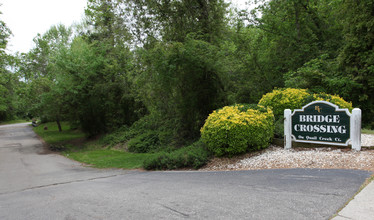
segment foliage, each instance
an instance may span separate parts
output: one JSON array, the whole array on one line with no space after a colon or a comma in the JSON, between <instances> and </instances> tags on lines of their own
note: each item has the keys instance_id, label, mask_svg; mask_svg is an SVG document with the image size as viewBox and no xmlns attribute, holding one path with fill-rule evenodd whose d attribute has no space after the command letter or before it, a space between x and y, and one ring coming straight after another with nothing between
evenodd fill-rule
<instances>
[{"instance_id":1,"label":"foliage","mask_svg":"<svg viewBox=\"0 0 374 220\"><path fill-rule=\"evenodd\" d=\"M158 138L158 133L154 131L148 131L135 137L129 140L128 145L128 149L130 152L141 153L146 153L156 149L159 147L160 143L159 144L160 140Z\"/></svg>"},{"instance_id":2,"label":"foliage","mask_svg":"<svg viewBox=\"0 0 374 220\"><path fill-rule=\"evenodd\" d=\"M7 57L6 50L6 48L8 44L8 40L12 33L10 29L9 29L4 21L0 20L0 59L0 70L3 71L4 65L5 64L4 61L6 61L5 57ZM0 16L2 14L1 10L0 12Z\"/></svg>"},{"instance_id":3,"label":"foliage","mask_svg":"<svg viewBox=\"0 0 374 220\"><path fill-rule=\"evenodd\" d=\"M374 9L374 3L370 0L357 1L353 0L342 1L342 3L339 16L344 27L342 33L344 37L344 43L340 49L337 61L339 65L339 69L343 74L340 75L348 77L354 82L354 87L349 88L348 95L343 97L349 98L353 101L354 105L361 108L365 114L363 114L363 123L374 125L372 118L374 117L374 89L374 23L373 19Z\"/></svg>"},{"instance_id":4,"label":"foliage","mask_svg":"<svg viewBox=\"0 0 374 220\"><path fill-rule=\"evenodd\" d=\"M295 71L290 71L284 75L286 87L301 88L306 89L313 93L331 93L335 94L338 92L344 96L350 98L350 95L353 88L357 87L357 83L352 81L351 77L338 74L338 68L336 60L328 59L328 55L325 54L320 57L312 60L306 63L301 67Z\"/></svg>"},{"instance_id":5,"label":"foliage","mask_svg":"<svg viewBox=\"0 0 374 220\"><path fill-rule=\"evenodd\" d=\"M136 83L143 88L139 92L144 104L152 114L161 116L162 120L171 120L175 122L174 129L178 131L178 139L182 140L196 139L199 135L199 129L202 125L203 121L210 112L224 103L221 82L218 76L219 69L216 62L216 52L217 48L213 45L204 41L194 39L192 35L186 39L186 42L182 43L159 44L149 51L142 51L142 61L146 67L145 71L140 74L136 77Z\"/></svg>"},{"instance_id":6,"label":"foliage","mask_svg":"<svg viewBox=\"0 0 374 220\"><path fill-rule=\"evenodd\" d=\"M260 105L267 106L272 108L276 117L282 116L285 109L290 109L292 110L297 109L301 109L302 107L310 102L319 100L326 101L330 102L337 105L341 108L347 108L351 111L353 108L351 103L346 101L337 95L332 95L324 93L320 93L314 94L306 89L282 88L278 89L275 89L271 92L265 94L259 102Z\"/></svg>"},{"instance_id":7,"label":"foliage","mask_svg":"<svg viewBox=\"0 0 374 220\"><path fill-rule=\"evenodd\" d=\"M273 111L276 118L277 119L281 116L283 115L284 109L299 109L304 105L305 101L310 95L306 89L283 88L279 89L274 89L273 91L266 94L262 97L258 104L264 106L271 107Z\"/></svg>"},{"instance_id":8,"label":"foliage","mask_svg":"<svg viewBox=\"0 0 374 220\"><path fill-rule=\"evenodd\" d=\"M287 1L266 1L262 0L263 4L259 4L256 9L252 11L249 21L254 24L259 28L265 31L266 36L272 39L272 47L275 56L271 57L273 60L273 68L277 68L283 73L295 70L310 60L321 55L321 51L326 51L331 54L336 53L337 48L340 46L341 38L338 33L341 28L336 21L333 13L336 5L329 1L311 0Z\"/></svg>"},{"instance_id":9,"label":"foliage","mask_svg":"<svg viewBox=\"0 0 374 220\"><path fill-rule=\"evenodd\" d=\"M363 110L363 127L373 126L374 100L373 10L373 2L369 0L322 1L316 0L283 1L269 0L250 0L257 5L252 11L229 9L224 0L88 0L85 19L79 26L67 27L62 25L52 26L46 33L37 35L34 39L35 46L27 53L13 57L7 54L7 45L11 32L3 21L0 22L0 120L37 117L51 121L70 121L90 136L108 133L101 141L110 147L120 143L135 151L156 151L167 148L179 148L200 138L200 128L204 125L204 121L213 110L237 103L258 103L272 107L275 117L276 134L283 127L282 115L285 108L300 108L308 102L321 98L351 110L352 105L344 100L348 100Z\"/></svg>"},{"instance_id":10,"label":"foliage","mask_svg":"<svg viewBox=\"0 0 374 220\"><path fill-rule=\"evenodd\" d=\"M265 94L259 102L259 105L270 107L274 111L275 121L275 128L274 132L276 137L283 137L284 133L284 119L283 117L285 109L290 109L292 110L297 109L301 109L305 105L313 101L321 100L330 102L342 108L346 108L351 111L353 108L351 102L346 101L337 95L332 95L324 93L318 93L314 94L306 89L280 88L282 89L275 89L271 92Z\"/></svg>"},{"instance_id":11,"label":"foliage","mask_svg":"<svg viewBox=\"0 0 374 220\"><path fill-rule=\"evenodd\" d=\"M283 79L279 76L279 72L271 65L274 65L274 59L268 59L268 57L274 57L271 39L267 38L264 31L258 28L250 26L244 27L239 20L235 27L230 28L230 30L227 34L227 38L221 42L219 51L218 49L220 68L219 76L224 87L227 99L229 104L238 103L257 103L263 94L276 87L283 87Z\"/></svg>"},{"instance_id":12,"label":"foliage","mask_svg":"<svg viewBox=\"0 0 374 220\"><path fill-rule=\"evenodd\" d=\"M335 70L332 68L337 68L328 59L328 55L324 53L321 57L313 59L307 62L301 67L295 71L291 71L285 74L284 73L285 83L285 87L298 88L309 89L310 91L318 93L319 92L326 92L326 88L327 80L332 77L332 72L333 74Z\"/></svg>"},{"instance_id":13,"label":"foliage","mask_svg":"<svg viewBox=\"0 0 374 220\"><path fill-rule=\"evenodd\" d=\"M333 95L322 93L318 93L320 94L313 94L313 97L314 101L318 101L320 100L330 102L340 107L341 108L346 108L350 110L348 111L352 111L353 107L351 102L348 102L344 100L344 99L337 95Z\"/></svg>"},{"instance_id":14,"label":"foliage","mask_svg":"<svg viewBox=\"0 0 374 220\"><path fill-rule=\"evenodd\" d=\"M151 115L146 115L139 120L134 123L131 127L124 126L109 134L105 135L102 139L103 144L112 147L118 144L127 144L129 151L134 152L145 152L156 151L161 150L168 146L173 145L175 134L172 130L175 125L172 121L162 120L161 121L159 116Z\"/></svg>"},{"instance_id":15,"label":"foliage","mask_svg":"<svg viewBox=\"0 0 374 220\"><path fill-rule=\"evenodd\" d=\"M17 111L16 106L17 108L15 101L18 77L14 74L6 70L2 70L4 71L0 74L0 121L11 120L16 116Z\"/></svg>"},{"instance_id":16,"label":"foliage","mask_svg":"<svg viewBox=\"0 0 374 220\"><path fill-rule=\"evenodd\" d=\"M208 161L210 157L210 153L206 149L202 141L197 141L191 145L171 152L163 152L157 153L148 158L149 159L144 160L143 167L148 170L162 170L171 169L192 168L197 169L205 165Z\"/></svg>"},{"instance_id":17,"label":"foliage","mask_svg":"<svg viewBox=\"0 0 374 220\"><path fill-rule=\"evenodd\" d=\"M217 42L225 31L226 23L225 17L227 4L222 0L196 0L172 1L166 0L154 1L142 0L138 1L132 0L126 0L127 5L126 6L133 9L130 13L130 18L134 20L132 29L135 30L137 40L139 41L147 47L151 45L158 40L165 42L184 42L186 37L190 34L193 33L200 35L199 39L210 43Z\"/></svg>"},{"instance_id":18,"label":"foliage","mask_svg":"<svg viewBox=\"0 0 374 220\"><path fill-rule=\"evenodd\" d=\"M230 156L243 153L249 150L258 150L267 147L273 136L274 124L274 116L272 110L259 105L249 105L239 104L232 106L227 106L221 109L214 111L210 114L201 130L201 138L207 145L209 150L211 150L217 156L229 155Z\"/></svg>"},{"instance_id":19,"label":"foliage","mask_svg":"<svg viewBox=\"0 0 374 220\"><path fill-rule=\"evenodd\" d=\"M18 76L9 71L9 66L11 63L12 57L9 55L7 53L8 40L12 33L10 29L9 29L4 21L0 20L0 122L3 121L10 120L14 119L17 115L18 110L16 100L16 94L18 87ZM0 10L0 15L2 14Z\"/></svg>"}]
</instances>

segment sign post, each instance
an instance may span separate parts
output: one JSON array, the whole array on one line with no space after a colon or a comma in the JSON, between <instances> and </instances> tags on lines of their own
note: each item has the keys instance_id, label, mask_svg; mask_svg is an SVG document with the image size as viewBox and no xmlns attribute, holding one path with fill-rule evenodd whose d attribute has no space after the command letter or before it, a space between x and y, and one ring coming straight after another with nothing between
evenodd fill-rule
<instances>
[{"instance_id":1,"label":"sign post","mask_svg":"<svg viewBox=\"0 0 374 220\"><path fill-rule=\"evenodd\" d=\"M361 149L361 110L356 108L350 113L348 109L341 109L337 106L329 102L323 101L315 101L306 105L301 109L295 109L292 114L290 109L284 110L284 133L285 149L290 149L292 146L292 140L296 142L336 145L341 146L348 146L351 142L352 149L359 150Z\"/></svg>"}]
</instances>

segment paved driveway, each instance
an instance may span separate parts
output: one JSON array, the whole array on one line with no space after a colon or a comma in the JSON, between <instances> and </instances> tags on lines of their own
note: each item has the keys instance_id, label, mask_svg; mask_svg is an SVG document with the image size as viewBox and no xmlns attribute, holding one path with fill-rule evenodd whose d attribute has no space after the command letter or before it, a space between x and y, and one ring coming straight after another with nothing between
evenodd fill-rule
<instances>
[{"instance_id":1,"label":"paved driveway","mask_svg":"<svg viewBox=\"0 0 374 220\"><path fill-rule=\"evenodd\" d=\"M12 126L0 126L0 219L183 219L187 218L194 219L328 219L352 197L370 173L365 171L341 170L297 169L229 172L152 172L113 170L100 170L86 167L56 154L44 154L42 145L28 125L14 125Z\"/></svg>"}]
</instances>

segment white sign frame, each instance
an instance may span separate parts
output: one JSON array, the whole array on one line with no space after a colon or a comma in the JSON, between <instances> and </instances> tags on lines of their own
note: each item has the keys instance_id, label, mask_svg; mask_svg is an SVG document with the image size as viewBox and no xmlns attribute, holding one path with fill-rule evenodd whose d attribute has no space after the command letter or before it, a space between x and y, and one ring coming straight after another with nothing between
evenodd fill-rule
<instances>
[{"instance_id":1,"label":"white sign frame","mask_svg":"<svg viewBox=\"0 0 374 220\"><path fill-rule=\"evenodd\" d=\"M358 108L354 108L351 114L348 109L341 109L336 105L332 103L325 101L314 101L302 107L302 109L296 109L292 112L289 108L284 110L284 149L288 149L292 148L292 141L298 142L318 144L323 144L339 146L347 146L350 144L352 145L352 149L359 151L361 150L361 110ZM335 111L345 112L350 118L350 138L344 143L335 143L318 141L296 140L295 136L292 133L292 116L297 112L303 112L307 107L317 103L323 103L335 108Z\"/></svg>"}]
</instances>

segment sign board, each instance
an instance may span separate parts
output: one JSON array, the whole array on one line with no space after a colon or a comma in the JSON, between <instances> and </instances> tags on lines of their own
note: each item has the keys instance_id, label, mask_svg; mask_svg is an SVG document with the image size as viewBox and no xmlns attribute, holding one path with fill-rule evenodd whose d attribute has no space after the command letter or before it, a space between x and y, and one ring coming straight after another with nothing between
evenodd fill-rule
<instances>
[{"instance_id":1,"label":"sign board","mask_svg":"<svg viewBox=\"0 0 374 220\"><path fill-rule=\"evenodd\" d=\"M346 146L352 143L352 148L360 150L361 146L360 139L361 133L361 110L357 109L354 109L351 114L348 109L341 109L337 106L329 102L323 101L315 101L306 105L301 109L296 109L292 114L290 109L285 110L285 148L291 148L291 141L318 144L324 144ZM355 142L355 147L353 143L353 142Z\"/></svg>"}]
</instances>

